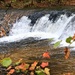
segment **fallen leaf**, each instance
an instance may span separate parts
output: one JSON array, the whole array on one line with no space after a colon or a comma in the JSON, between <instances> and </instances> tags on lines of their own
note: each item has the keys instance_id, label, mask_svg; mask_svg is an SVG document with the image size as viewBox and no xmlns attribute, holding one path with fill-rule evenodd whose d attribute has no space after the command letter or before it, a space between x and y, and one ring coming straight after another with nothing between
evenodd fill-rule
<instances>
[{"instance_id":1,"label":"fallen leaf","mask_svg":"<svg viewBox=\"0 0 75 75\"><path fill-rule=\"evenodd\" d=\"M10 65L11 65L12 61L10 58L3 58L5 59L1 60L0 64L1 62L2 66L7 67Z\"/></svg>"},{"instance_id":2,"label":"fallen leaf","mask_svg":"<svg viewBox=\"0 0 75 75\"><path fill-rule=\"evenodd\" d=\"M36 61L31 65L37 67L35 66L39 63Z\"/></svg>"},{"instance_id":3,"label":"fallen leaf","mask_svg":"<svg viewBox=\"0 0 75 75\"><path fill-rule=\"evenodd\" d=\"M40 66L43 68L44 68L50 64L47 62L42 62Z\"/></svg>"},{"instance_id":4,"label":"fallen leaf","mask_svg":"<svg viewBox=\"0 0 75 75\"><path fill-rule=\"evenodd\" d=\"M66 37L66 42L70 44L71 44L72 37L70 35L67 39Z\"/></svg>"},{"instance_id":5,"label":"fallen leaf","mask_svg":"<svg viewBox=\"0 0 75 75\"><path fill-rule=\"evenodd\" d=\"M14 64L19 65L21 63L23 59L22 58Z\"/></svg>"},{"instance_id":6,"label":"fallen leaf","mask_svg":"<svg viewBox=\"0 0 75 75\"><path fill-rule=\"evenodd\" d=\"M27 64L23 63L20 65L15 67L16 70L20 70L25 71L26 69L25 65L26 67L26 65Z\"/></svg>"},{"instance_id":7,"label":"fallen leaf","mask_svg":"<svg viewBox=\"0 0 75 75\"><path fill-rule=\"evenodd\" d=\"M70 55L70 51L66 46L64 50L65 55L65 59L68 59Z\"/></svg>"},{"instance_id":8,"label":"fallen leaf","mask_svg":"<svg viewBox=\"0 0 75 75\"><path fill-rule=\"evenodd\" d=\"M36 66L36 65L39 63L35 61L33 64L32 63L29 69L30 70L34 70Z\"/></svg>"},{"instance_id":9,"label":"fallen leaf","mask_svg":"<svg viewBox=\"0 0 75 75\"><path fill-rule=\"evenodd\" d=\"M6 69L9 70L13 67L11 66L10 66Z\"/></svg>"},{"instance_id":10,"label":"fallen leaf","mask_svg":"<svg viewBox=\"0 0 75 75\"><path fill-rule=\"evenodd\" d=\"M75 33L72 38L73 41L75 41Z\"/></svg>"},{"instance_id":11,"label":"fallen leaf","mask_svg":"<svg viewBox=\"0 0 75 75\"><path fill-rule=\"evenodd\" d=\"M50 69L46 68L45 67L44 72L47 74L45 75L50 75L50 71L49 73Z\"/></svg>"},{"instance_id":12,"label":"fallen leaf","mask_svg":"<svg viewBox=\"0 0 75 75\"><path fill-rule=\"evenodd\" d=\"M42 54L43 58L50 58L49 52L45 52L44 54L43 52L43 56Z\"/></svg>"},{"instance_id":13,"label":"fallen leaf","mask_svg":"<svg viewBox=\"0 0 75 75\"><path fill-rule=\"evenodd\" d=\"M40 66L36 66L36 70L40 70L42 68Z\"/></svg>"},{"instance_id":14,"label":"fallen leaf","mask_svg":"<svg viewBox=\"0 0 75 75\"><path fill-rule=\"evenodd\" d=\"M59 46L62 41L63 40L56 42L53 47L56 48Z\"/></svg>"},{"instance_id":15,"label":"fallen leaf","mask_svg":"<svg viewBox=\"0 0 75 75\"><path fill-rule=\"evenodd\" d=\"M10 75L14 73L15 71L15 69L11 69L7 74L8 75Z\"/></svg>"}]
</instances>

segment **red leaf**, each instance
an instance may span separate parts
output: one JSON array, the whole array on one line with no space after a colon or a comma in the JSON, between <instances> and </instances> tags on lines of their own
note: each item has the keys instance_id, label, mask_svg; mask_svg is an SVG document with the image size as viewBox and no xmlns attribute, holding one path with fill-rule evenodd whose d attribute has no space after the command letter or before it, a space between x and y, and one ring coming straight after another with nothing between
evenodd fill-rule
<instances>
[{"instance_id":1,"label":"red leaf","mask_svg":"<svg viewBox=\"0 0 75 75\"><path fill-rule=\"evenodd\" d=\"M50 56L48 52L44 52L46 53L43 53L42 57L43 55L43 58L50 58Z\"/></svg>"},{"instance_id":2,"label":"red leaf","mask_svg":"<svg viewBox=\"0 0 75 75\"><path fill-rule=\"evenodd\" d=\"M15 69L19 70L20 68L23 72L24 71L27 69L25 68L26 64L24 63L23 63L20 65L15 67Z\"/></svg>"},{"instance_id":3,"label":"red leaf","mask_svg":"<svg viewBox=\"0 0 75 75\"><path fill-rule=\"evenodd\" d=\"M41 65L42 68L44 68L50 64L47 62L42 62Z\"/></svg>"}]
</instances>

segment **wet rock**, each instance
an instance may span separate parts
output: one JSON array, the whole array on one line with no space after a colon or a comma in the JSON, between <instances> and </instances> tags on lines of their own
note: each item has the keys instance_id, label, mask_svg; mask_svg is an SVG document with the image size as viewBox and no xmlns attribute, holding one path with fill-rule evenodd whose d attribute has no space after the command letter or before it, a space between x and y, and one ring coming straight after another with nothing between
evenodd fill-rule
<instances>
[{"instance_id":1,"label":"wet rock","mask_svg":"<svg viewBox=\"0 0 75 75\"><path fill-rule=\"evenodd\" d=\"M9 32L15 22L18 20L24 15L26 16L29 15L35 11L36 10L17 10L19 9L15 10L14 9L10 10L0 10L0 28L1 26L0 31L0 37L4 36L8 36L9 34Z\"/></svg>"},{"instance_id":2,"label":"wet rock","mask_svg":"<svg viewBox=\"0 0 75 75\"><path fill-rule=\"evenodd\" d=\"M47 14L50 14L50 11L35 11L34 13L29 15L28 18L31 19L32 26L33 25L36 23L37 19L38 19Z\"/></svg>"}]
</instances>

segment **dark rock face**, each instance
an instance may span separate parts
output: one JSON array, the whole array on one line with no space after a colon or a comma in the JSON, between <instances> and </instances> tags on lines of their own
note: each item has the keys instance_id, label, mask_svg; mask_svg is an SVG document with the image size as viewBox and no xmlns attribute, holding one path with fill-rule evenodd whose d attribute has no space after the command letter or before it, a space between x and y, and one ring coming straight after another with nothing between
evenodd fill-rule
<instances>
[{"instance_id":1,"label":"dark rock face","mask_svg":"<svg viewBox=\"0 0 75 75\"><path fill-rule=\"evenodd\" d=\"M47 13L43 12L36 12L28 16L29 20L30 18L31 20L32 25L34 25L37 19L45 15Z\"/></svg>"}]
</instances>

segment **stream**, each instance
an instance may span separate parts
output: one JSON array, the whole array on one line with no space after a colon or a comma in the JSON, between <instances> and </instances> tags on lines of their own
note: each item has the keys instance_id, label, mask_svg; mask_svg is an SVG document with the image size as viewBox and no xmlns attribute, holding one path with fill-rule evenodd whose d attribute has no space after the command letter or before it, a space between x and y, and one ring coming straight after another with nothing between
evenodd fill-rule
<instances>
[{"instance_id":1,"label":"stream","mask_svg":"<svg viewBox=\"0 0 75 75\"><path fill-rule=\"evenodd\" d=\"M45 61L49 62L49 66L51 74L52 75L75 75L75 51L70 49L70 55L69 59L66 60L64 57L64 47L69 45L65 42L65 39L70 36L74 36L73 35L75 32L75 14L70 12L64 11L48 11L50 10L46 11L38 11L38 12L34 10L34 11L31 12L33 13L27 14L29 12L27 11L23 11L22 15L25 12L26 12L26 15L24 15L15 21L15 23L13 23L13 25L9 32L9 35L7 36L1 37L0 40L0 59L2 59L6 57L10 57L13 61L14 62L18 61L21 57L25 62L30 63L31 63L35 61L39 61L40 62ZM53 43L59 40L62 40L61 45L62 46L55 49L53 47ZM42 56L43 53L46 52L47 50L50 54L51 59L50 57L50 59L43 59ZM75 46L75 43L74 43L70 46L73 47ZM48 39L53 38L54 41L51 41Z\"/></svg>"}]
</instances>

